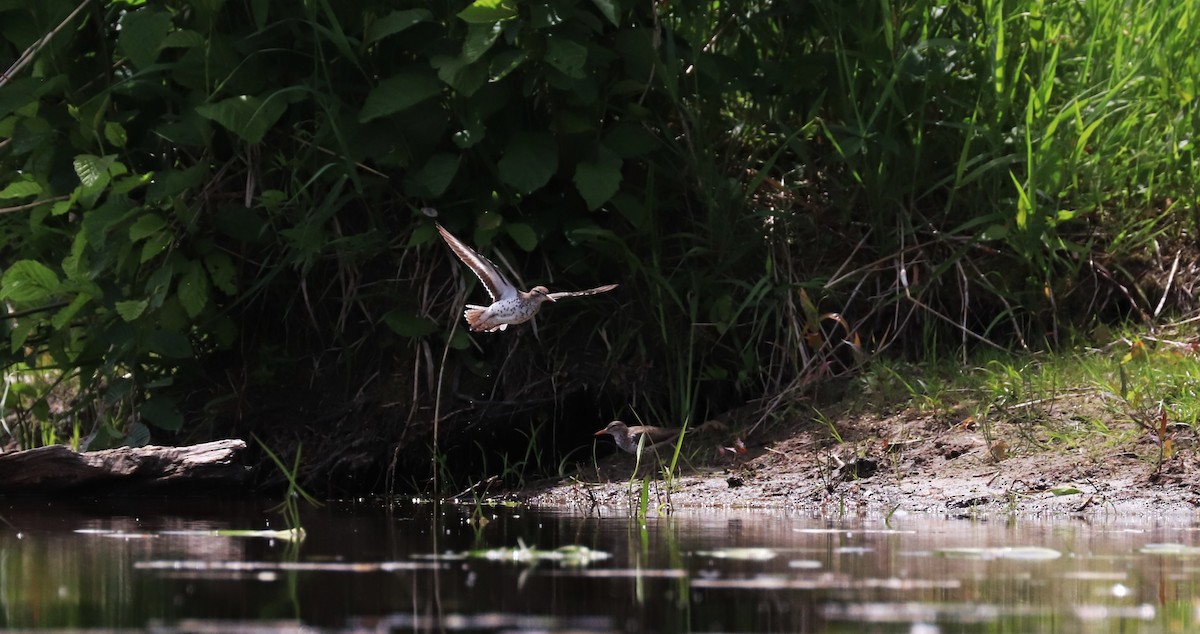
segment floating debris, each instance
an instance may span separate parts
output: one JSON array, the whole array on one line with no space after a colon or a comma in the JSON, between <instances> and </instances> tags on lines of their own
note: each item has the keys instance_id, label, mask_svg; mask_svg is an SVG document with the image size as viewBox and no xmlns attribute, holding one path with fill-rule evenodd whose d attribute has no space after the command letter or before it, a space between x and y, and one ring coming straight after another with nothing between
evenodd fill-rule
<instances>
[{"instance_id":1,"label":"floating debris","mask_svg":"<svg viewBox=\"0 0 1200 634\"><path fill-rule=\"evenodd\" d=\"M775 558L777 554L775 550L767 548L752 548L727 548L703 551L697 551L695 555L720 559L752 561L766 561Z\"/></svg>"},{"instance_id":2,"label":"floating debris","mask_svg":"<svg viewBox=\"0 0 1200 634\"><path fill-rule=\"evenodd\" d=\"M535 547L526 546L522 540L518 538L518 548L504 547L469 551L464 555L469 558L522 563L554 562L567 566L585 566L597 561L605 560L611 557L609 553L595 550L579 545L569 545L560 547L553 550L541 550Z\"/></svg>"},{"instance_id":3,"label":"floating debris","mask_svg":"<svg viewBox=\"0 0 1200 634\"><path fill-rule=\"evenodd\" d=\"M1063 556L1061 552L1053 549L1038 547L997 547L993 548L951 548L934 550L934 554L949 558L958 558L988 560L997 559L1024 560L1029 561L1044 561L1057 559Z\"/></svg>"},{"instance_id":4,"label":"floating debris","mask_svg":"<svg viewBox=\"0 0 1200 634\"><path fill-rule=\"evenodd\" d=\"M1144 546L1138 551L1143 554L1186 556L1193 556L1200 555L1200 547L1196 547L1175 543L1151 543Z\"/></svg>"}]
</instances>

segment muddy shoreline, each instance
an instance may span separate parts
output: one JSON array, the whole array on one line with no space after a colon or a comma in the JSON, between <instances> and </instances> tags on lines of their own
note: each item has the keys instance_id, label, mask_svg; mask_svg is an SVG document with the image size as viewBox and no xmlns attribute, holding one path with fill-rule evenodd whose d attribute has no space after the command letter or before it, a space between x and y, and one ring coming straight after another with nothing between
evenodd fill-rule
<instances>
[{"instance_id":1,"label":"muddy shoreline","mask_svg":"<svg viewBox=\"0 0 1200 634\"><path fill-rule=\"evenodd\" d=\"M801 425L746 444L748 452L725 464L694 458L714 455L708 448L722 445L702 436L684 439L692 457L675 478L663 479L661 466L671 457L645 459L635 478L635 457L623 454L610 456L570 474L503 494L503 498L531 505L587 511L596 508L627 509L638 506L643 477L650 477L649 508L783 508L822 514L863 513L931 513L968 516L1006 512L1055 515L1197 515L1200 505L1200 467L1193 438L1175 438L1169 455L1159 459L1159 448L1150 435L1131 433L1123 443L1114 444L1111 438L1097 438L1075 446L1060 446L1051 438L1030 437L1028 429L1013 425L991 428L985 434L968 420L958 421L908 412L887 416L863 416L840 422L842 441L830 438L827 430Z\"/></svg>"}]
</instances>

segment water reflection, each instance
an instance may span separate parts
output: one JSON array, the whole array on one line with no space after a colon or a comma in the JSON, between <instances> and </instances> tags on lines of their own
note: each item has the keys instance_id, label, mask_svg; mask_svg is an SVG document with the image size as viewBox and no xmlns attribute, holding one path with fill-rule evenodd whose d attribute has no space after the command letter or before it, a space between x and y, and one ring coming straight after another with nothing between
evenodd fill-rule
<instances>
[{"instance_id":1,"label":"water reflection","mask_svg":"<svg viewBox=\"0 0 1200 634\"><path fill-rule=\"evenodd\" d=\"M1197 525L1190 520L1111 519L1090 521L1028 519L960 520L918 516L833 520L777 511L682 512L640 523L622 514L600 517L516 508L404 506L346 502L303 511L307 539L300 543L271 538L269 533L229 535L218 531L283 529L269 502L194 500L6 501L0 507L6 527L0 534L0 627L102 628L271 631L293 627L337 631L605 631L946 632L1189 632L1200 628L1200 554ZM607 553L575 561L558 553Z\"/></svg>"}]
</instances>

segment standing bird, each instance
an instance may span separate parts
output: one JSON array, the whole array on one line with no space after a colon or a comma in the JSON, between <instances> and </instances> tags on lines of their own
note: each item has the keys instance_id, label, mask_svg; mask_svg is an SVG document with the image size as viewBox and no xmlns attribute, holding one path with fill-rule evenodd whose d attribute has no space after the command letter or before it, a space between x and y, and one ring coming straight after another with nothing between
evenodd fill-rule
<instances>
[{"instance_id":1,"label":"standing bird","mask_svg":"<svg viewBox=\"0 0 1200 634\"><path fill-rule=\"evenodd\" d=\"M648 447L673 440L682 431L677 428L668 428L652 426L628 426L622 421L616 420L611 422L602 430L595 432L594 436L611 435L619 448L628 453L636 453L640 437L645 436L644 446Z\"/></svg>"},{"instance_id":2,"label":"standing bird","mask_svg":"<svg viewBox=\"0 0 1200 634\"><path fill-rule=\"evenodd\" d=\"M610 291L616 288L618 284L610 284L583 291L550 293L545 286L535 286L529 292L520 291L505 277L493 263L461 242L439 224L436 224L438 231L451 249L476 275L486 288L493 302L490 306L467 305L464 316L472 332L484 332L503 331L510 325L520 324L532 319L545 301L555 302L562 298L592 295Z\"/></svg>"}]
</instances>

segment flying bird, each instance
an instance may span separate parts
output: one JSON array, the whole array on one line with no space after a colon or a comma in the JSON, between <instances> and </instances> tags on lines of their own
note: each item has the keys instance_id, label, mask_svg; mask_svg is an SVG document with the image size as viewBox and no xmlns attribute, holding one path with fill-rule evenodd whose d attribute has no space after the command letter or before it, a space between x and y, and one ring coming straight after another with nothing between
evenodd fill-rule
<instances>
[{"instance_id":1,"label":"flying bird","mask_svg":"<svg viewBox=\"0 0 1200 634\"><path fill-rule=\"evenodd\" d=\"M493 302L487 306L467 304L464 316L472 332L486 332L503 331L510 325L520 324L532 319L545 301L555 302L561 298L586 296L610 291L616 288L618 284L610 284L582 291L550 293L545 286L536 286L528 291L519 291L499 270L491 261L477 253L455 237L438 223L437 228L442 237L458 258L472 270L486 288Z\"/></svg>"}]
</instances>

